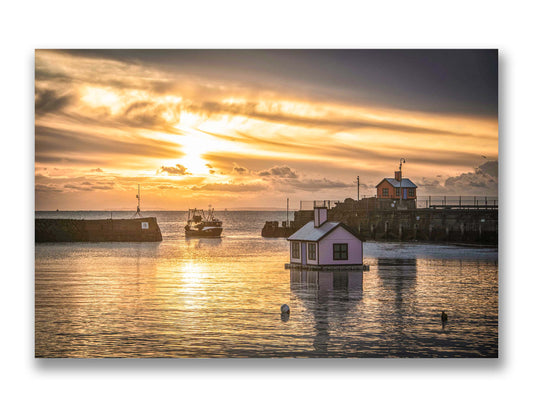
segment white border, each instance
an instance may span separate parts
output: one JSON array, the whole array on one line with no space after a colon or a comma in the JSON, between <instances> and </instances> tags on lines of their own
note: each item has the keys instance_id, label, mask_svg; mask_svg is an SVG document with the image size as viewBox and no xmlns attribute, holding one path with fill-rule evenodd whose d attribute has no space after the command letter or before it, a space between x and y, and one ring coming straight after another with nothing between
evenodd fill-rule
<instances>
[{"instance_id":1,"label":"white border","mask_svg":"<svg viewBox=\"0 0 533 407\"><path fill-rule=\"evenodd\" d=\"M4 265L2 272L2 398L7 404L64 405L158 405L171 404L286 405L290 403L330 405L358 404L373 405L501 405L508 400L529 399L531 311L531 262L524 259L529 250L531 188L523 188L522 181L531 180L531 134L532 56L530 50L530 13L524 2L458 1L439 2L413 1L348 2L276 1L257 3L247 1L151 2L99 1L88 2L46 1L21 1L4 4L0 33L2 38L1 95L3 150L2 214L9 220L2 234ZM324 360L120 361L33 360L33 352L33 111L33 49L34 48L91 48L106 47L207 48L220 47L253 48L329 47L342 48L500 48L500 199L501 204L500 221L500 360Z\"/></svg>"}]
</instances>

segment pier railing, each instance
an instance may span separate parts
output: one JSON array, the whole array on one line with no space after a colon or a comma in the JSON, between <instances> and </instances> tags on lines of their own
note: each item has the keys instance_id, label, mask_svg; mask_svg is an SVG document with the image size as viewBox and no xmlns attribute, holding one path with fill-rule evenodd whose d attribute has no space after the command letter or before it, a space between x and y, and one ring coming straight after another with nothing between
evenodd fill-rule
<instances>
[{"instance_id":1,"label":"pier railing","mask_svg":"<svg viewBox=\"0 0 533 407\"><path fill-rule=\"evenodd\" d=\"M417 208L449 209L498 209L498 196L431 196L421 196L417 197Z\"/></svg>"},{"instance_id":2,"label":"pier railing","mask_svg":"<svg viewBox=\"0 0 533 407\"><path fill-rule=\"evenodd\" d=\"M436 195L432 195L428 196L418 196L416 200L416 207L419 208L442 209L498 209L498 196L466 196ZM312 210L316 207L325 207L329 209L334 208L337 204L345 202L344 200L336 199L332 199L328 200L300 200L300 210ZM364 196L361 203L362 203L368 198L376 198Z\"/></svg>"},{"instance_id":3,"label":"pier railing","mask_svg":"<svg viewBox=\"0 0 533 407\"><path fill-rule=\"evenodd\" d=\"M342 202L341 200L324 200L302 201L301 199L300 204L300 210L312 210L316 207L324 207L328 209L329 209L333 208L336 204Z\"/></svg>"}]
</instances>

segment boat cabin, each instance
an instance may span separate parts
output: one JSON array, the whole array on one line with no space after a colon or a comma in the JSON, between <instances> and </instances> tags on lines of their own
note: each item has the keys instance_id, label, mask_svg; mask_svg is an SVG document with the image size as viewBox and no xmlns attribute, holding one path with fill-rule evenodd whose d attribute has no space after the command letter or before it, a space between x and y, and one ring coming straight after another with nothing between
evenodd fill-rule
<instances>
[{"instance_id":1,"label":"boat cabin","mask_svg":"<svg viewBox=\"0 0 533 407\"><path fill-rule=\"evenodd\" d=\"M314 220L309 222L293 234L287 238L290 243L290 265L311 266L351 266L363 264L363 240L359 237L347 226L340 222L331 222L327 221L327 207L314 207Z\"/></svg>"}]
</instances>

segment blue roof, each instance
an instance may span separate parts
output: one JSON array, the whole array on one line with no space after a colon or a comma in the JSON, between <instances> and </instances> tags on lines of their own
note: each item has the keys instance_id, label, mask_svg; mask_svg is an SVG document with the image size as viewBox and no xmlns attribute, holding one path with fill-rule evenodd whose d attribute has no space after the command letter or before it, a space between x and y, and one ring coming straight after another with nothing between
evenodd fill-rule
<instances>
[{"instance_id":1,"label":"blue roof","mask_svg":"<svg viewBox=\"0 0 533 407\"><path fill-rule=\"evenodd\" d=\"M339 226L343 226L346 230L356 237L355 234L344 225L340 222L324 222L320 227L316 228L314 226L314 221L310 221L302 227L297 231L287 238L287 240L312 241L319 241L326 235L334 229Z\"/></svg>"},{"instance_id":2,"label":"blue roof","mask_svg":"<svg viewBox=\"0 0 533 407\"><path fill-rule=\"evenodd\" d=\"M402 188L417 188L417 187L410 179L406 178L402 178L401 185ZM388 181L393 187L400 187L400 181L398 181L394 178L384 178L376 187L384 181Z\"/></svg>"}]
</instances>

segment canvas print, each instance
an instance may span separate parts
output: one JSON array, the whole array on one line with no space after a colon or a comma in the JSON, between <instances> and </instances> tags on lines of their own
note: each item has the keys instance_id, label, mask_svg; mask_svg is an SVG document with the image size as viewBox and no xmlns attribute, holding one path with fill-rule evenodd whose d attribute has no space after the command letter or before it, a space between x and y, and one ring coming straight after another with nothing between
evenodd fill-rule
<instances>
[{"instance_id":1,"label":"canvas print","mask_svg":"<svg viewBox=\"0 0 533 407\"><path fill-rule=\"evenodd\" d=\"M498 50L488 49L41 49L35 51L35 358L497 358L498 352Z\"/></svg>"}]
</instances>

